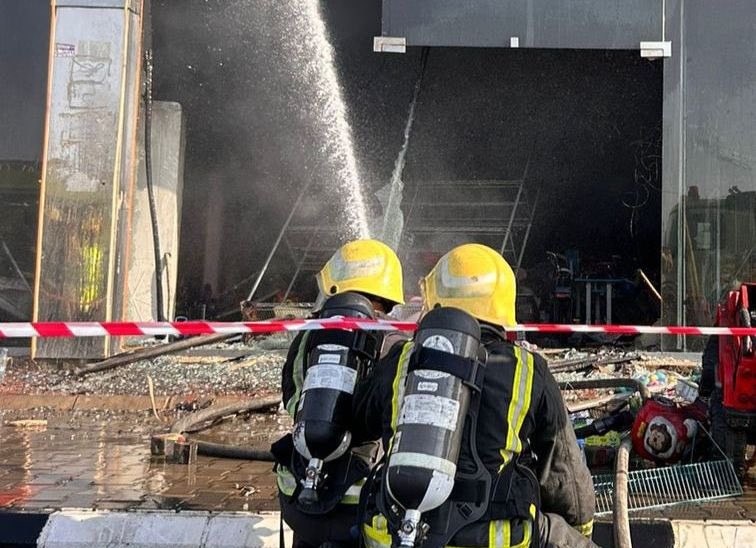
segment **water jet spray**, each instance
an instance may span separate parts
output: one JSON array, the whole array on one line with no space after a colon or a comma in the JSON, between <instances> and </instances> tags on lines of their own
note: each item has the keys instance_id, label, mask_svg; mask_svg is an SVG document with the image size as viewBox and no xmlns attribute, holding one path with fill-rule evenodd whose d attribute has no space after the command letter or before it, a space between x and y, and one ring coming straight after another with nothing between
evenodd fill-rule
<instances>
[{"instance_id":1,"label":"water jet spray","mask_svg":"<svg viewBox=\"0 0 756 548\"><path fill-rule=\"evenodd\" d=\"M330 164L336 177L334 190L343 193L346 201L344 232L354 237L368 238L369 231L366 208L354 148L354 143L342 91L335 66L335 57L319 5L318 0L290 0L284 4L288 10L292 29L293 47L304 66L295 68L300 74L304 85L308 86L313 103L312 114L320 119L322 135L321 151Z\"/></svg>"}]
</instances>

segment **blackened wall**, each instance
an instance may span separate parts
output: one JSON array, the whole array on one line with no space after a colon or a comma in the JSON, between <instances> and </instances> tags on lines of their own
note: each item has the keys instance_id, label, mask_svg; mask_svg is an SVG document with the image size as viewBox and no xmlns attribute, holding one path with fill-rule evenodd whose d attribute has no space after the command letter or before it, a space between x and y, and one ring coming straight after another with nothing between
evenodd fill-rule
<instances>
[{"instance_id":1,"label":"blackened wall","mask_svg":"<svg viewBox=\"0 0 756 548\"><path fill-rule=\"evenodd\" d=\"M546 249L558 250L593 237L591 253L601 256L622 245L643 264L657 265L659 194L638 187L634 178L635 142L655 139L661 114L661 65L640 59L636 52L431 48L404 174L405 181L451 178L504 178L521 175L526 160L530 157L532 184L544 183L556 191L544 199L527 262L543 261ZM225 291L257 269L264 259L298 190L312 173L318 156L297 117L297 105L282 101L280 66L288 52L265 28L270 6L265 1L188 1L181 13L167 0L153 3L158 99L180 101L187 116L186 186L180 270L185 286L199 292L202 286L202 248L210 223L222 223L222 284L213 291ZM400 147L410 99L420 66L420 48L410 48L402 56L373 53L372 39L381 32L381 0L337 0L322 3L351 122L364 185L373 190L388 183ZM287 282L294 263L285 252L275 258L261 293ZM225 196L221 218L207 218L208 204L219 192ZM589 212L604 224L598 231L583 222ZM654 247L644 246L645 231L651 231ZM643 205L635 211L622 202Z\"/></svg>"}]
</instances>

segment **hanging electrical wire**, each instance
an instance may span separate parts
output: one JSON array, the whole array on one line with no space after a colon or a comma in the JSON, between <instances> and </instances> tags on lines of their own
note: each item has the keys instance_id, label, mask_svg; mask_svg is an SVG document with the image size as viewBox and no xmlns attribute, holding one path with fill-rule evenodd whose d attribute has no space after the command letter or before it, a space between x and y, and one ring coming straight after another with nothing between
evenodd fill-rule
<instances>
[{"instance_id":1,"label":"hanging electrical wire","mask_svg":"<svg viewBox=\"0 0 756 548\"><path fill-rule=\"evenodd\" d=\"M145 88L144 94L145 114L145 134L144 138L145 154L146 182L152 231L155 269L157 321L165 321L164 308L162 270L162 258L154 188L153 182L151 140L152 110L153 57L152 50L147 49L144 54Z\"/></svg>"}]
</instances>

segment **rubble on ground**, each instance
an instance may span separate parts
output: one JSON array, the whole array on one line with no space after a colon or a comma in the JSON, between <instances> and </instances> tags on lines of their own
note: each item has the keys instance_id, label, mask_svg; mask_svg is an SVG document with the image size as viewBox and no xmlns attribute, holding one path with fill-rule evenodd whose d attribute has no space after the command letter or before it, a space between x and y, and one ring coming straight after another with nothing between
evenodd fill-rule
<instances>
[{"instance_id":1,"label":"rubble on ground","mask_svg":"<svg viewBox=\"0 0 756 548\"><path fill-rule=\"evenodd\" d=\"M291 339L291 334L274 334L245 342L223 343L137 362L110 370L78 377L73 374L74 364L64 364L48 361L14 360L0 386L0 392L32 394L44 393L114 395L118 394L149 395L148 376L154 382L154 396L180 395L198 400L218 395L274 393L279 391L281 370ZM611 347L580 350L574 348L550 349L543 352L558 382L593 379L630 377L640 379L653 393L672 392L679 378L689 379L699 373L700 363L666 354L641 352ZM564 392L566 402L588 400L614 394L612 390L576 390Z\"/></svg>"},{"instance_id":2,"label":"rubble on ground","mask_svg":"<svg viewBox=\"0 0 756 548\"><path fill-rule=\"evenodd\" d=\"M198 399L216 395L226 395L276 392L280 390L281 369L288 349L289 339L280 336L254 340L246 344L242 343L216 345L201 348L202 352L193 352L161 356L153 359L140 361L114 369L79 377L73 374L73 364L58 363L47 361L14 360L0 386L0 392L32 394L44 393L114 395L118 394L149 395L148 376L153 380L155 396L184 395Z\"/></svg>"},{"instance_id":3,"label":"rubble on ground","mask_svg":"<svg viewBox=\"0 0 756 548\"><path fill-rule=\"evenodd\" d=\"M626 378L636 379L649 388L652 394L674 396L679 379L689 380L697 378L700 373L700 362L658 353L646 353L613 348L604 348L588 351L572 349L550 350L546 356L555 378L559 382L570 382L597 379ZM608 389L564 390L563 395L568 406L573 402L583 402L587 404L594 402L598 405L608 402L607 396L629 392L628 388ZM564 371L565 362L571 370Z\"/></svg>"}]
</instances>

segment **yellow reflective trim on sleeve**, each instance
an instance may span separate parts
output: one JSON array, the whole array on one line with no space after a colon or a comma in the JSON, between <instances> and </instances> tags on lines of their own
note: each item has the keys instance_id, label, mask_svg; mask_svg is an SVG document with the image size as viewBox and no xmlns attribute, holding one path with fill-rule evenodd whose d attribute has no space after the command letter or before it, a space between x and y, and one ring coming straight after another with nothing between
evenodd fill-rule
<instances>
[{"instance_id":1,"label":"yellow reflective trim on sleeve","mask_svg":"<svg viewBox=\"0 0 756 548\"><path fill-rule=\"evenodd\" d=\"M516 545L512 546L512 548L529 548L531 545L531 541L533 525L532 521L529 520L523 523L523 540Z\"/></svg>"},{"instance_id":2,"label":"yellow reflective trim on sleeve","mask_svg":"<svg viewBox=\"0 0 756 548\"><path fill-rule=\"evenodd\" d=\"M587 523L573 526L580 534L588 538L592 537L594 521L592 520Z\"/></svg>"},{"instance_id":3,"label":"yellow reflective trim on sleeve","mask_svg":"<svg viewBox=\"0 0 756 548\"><path fill-rule=\"evenodd\" d=\"M522 406L517 416L514 437L518 446L514 453L520 453L522 450L522 443L519 434L526 417L529 412L531 404L532 390L534 371L534 362L532 354L523 350L525 366L525 381L526 385L524 390Z\"/></svg>"},{"instance_id":4,"label":"yellow reflective trim on sleeve","mask_svg":"<svg viewBox=\"0 0 756 548\"><path fill-rule=\"evenodd\" d=\"M503 462L500 467L499 472L512 460L513 455L522 452L522 443L519 436L519 432L530 409L534 369L534 363L533 356L522 347L515 347L516 366L512 388L512 398L509 404L507 416L507 435L504 448L500 450Z\"/></svg>"},{"instance_id":5,"label":"yellow reflective trim on sleeve","mask_svg":"<svg viewBox=\"0 0 756 548\"><path fill-rule=\"evenodd\" d=\"M348 488L340 502L342 504L350 505L354 505L359 504L360 497L363 485L365 484L365 478L356 482Z\"/></svg>"},{"instance_id":6,"label":"yellow reflective trim on sleeve","mask_svg":"<svg viewBox=\"0 0 756 548\"><path fill-rule=\"evenodd\" d=\"M276 467L276 480L279 491L286 496L292 496L296 488L296 480L295 478L288 468L279 464Z\"/></svg>"},{"instance_id":7,"label":"yellow reflective trim on sleeve","mask_svg":"<svg viewBox=\"0 0 756 548\"><path fill-rule=\"evenodd\" d=\"M393 445L394 438L393 436L396 432L398 417L400 411L399 406L404 394L409 360L413 346L413 342L406 342L403 348L398 361L397 369L392 387L392 396L391 407L392 411L391 418L391 423L392 437L389 443L389 447L385 454L390 455Z\"/></svg>"},{"instance_id":8,"label":"yellow reflective trim on sleeve","mask_svg":"<svg viewBox=\"0 0 756 548\"><path fill-rule=\"evenodd\" d=\"M392 544L391 536L388 532L386 521L381 515L373 516L372 524L363 524L363 538L367 547L370 548L390 548Z\"/></svg>"},{"instance_id":9,"label":"yellow reflective trim on sleeve","mask_svg":"<svg viewBox=\"0 0 756 548\"><path fill-rule=\"evenodd\" d=\"M301 396L301 390L304 383L304 363L305 357L304 355L309 335L309 332L305 332L300 342L298 350L293 363L293 370L292 375L295 386L295 392L286 404L286 410L293 419L297 410L297 406Z\"/></svg>"},{"instance_id":10,"label":"yellow reflective trim on sleeve","mask_svg":"<svg viewBox=\"0 0 756 548\"><path fill-rule=\"evenodd\" d=\"M490 522L489 523L489 548L510 548L511 538L511 525L509 520L495 520Z\"/></svg>"}]
</instances>

